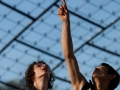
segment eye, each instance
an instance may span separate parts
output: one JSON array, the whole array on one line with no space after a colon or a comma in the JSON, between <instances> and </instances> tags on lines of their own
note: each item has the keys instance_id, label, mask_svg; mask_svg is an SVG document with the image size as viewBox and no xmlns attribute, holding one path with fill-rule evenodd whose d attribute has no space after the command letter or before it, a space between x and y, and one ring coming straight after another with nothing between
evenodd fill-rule
<instances>
[{"instance_id":1,"label":"eye","mask_svg":"<svg viewBox=\"0 0 120 90\"><path fill-rule=\"evenodd\" d=\"M42 63L38 63L36 64L38 68L39 67L40 67L44 64Z\"/></svg>"}]
</instances>

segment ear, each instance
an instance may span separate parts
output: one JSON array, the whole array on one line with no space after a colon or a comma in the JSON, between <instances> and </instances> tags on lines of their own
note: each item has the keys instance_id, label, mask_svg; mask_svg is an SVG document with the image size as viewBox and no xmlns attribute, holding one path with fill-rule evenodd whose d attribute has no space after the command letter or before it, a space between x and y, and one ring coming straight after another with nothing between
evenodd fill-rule
<instances>
[{"instance_id":1,"label":"ear","mask_svg":"<svg viewBox=\"0 0 120 90\"><path fill-rule=\"evenodd\" d=\"M110 74L110 80L114 79L116 76L115 74Z\"/></svg>"}]
</instances>

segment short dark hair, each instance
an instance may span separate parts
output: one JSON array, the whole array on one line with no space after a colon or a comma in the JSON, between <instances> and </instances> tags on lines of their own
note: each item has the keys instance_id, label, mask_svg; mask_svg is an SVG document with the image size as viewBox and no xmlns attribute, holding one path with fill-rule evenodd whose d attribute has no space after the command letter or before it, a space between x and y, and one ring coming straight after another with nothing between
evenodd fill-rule
<instances>
[{"instance_id":1,"label":"short dark hair","mask_svg":"<svg viewBox=\"0 0 120 90\"><path fill-rule=\"evenodd\" d=\"M108 68L108 74L115 74L117 76L109 82L108 90L113 90L118 86L120 79L120 77L116 70L111 66L109 64L103 63L102 62L101 66L104 66Z\"/></svg>"},{"instance_id":2,"label":"short dark hair","mask_svg":"<svg viewBox=\"0 0 120 90\"><path fill-rule=\"evenodd\" d=\"M33 87L33 79L35 78L33 78L35 74L34 69L34 65L38 63L43 63L47 65L49 67L50 71L50 78L48 84L48 89L52 89L54 81L55 80L54 75L50 68L48 64L47 64L43 61L39 61L31 63L25 73L25 75L26 85L29 89Z\"/></svg>"}]
</instances>

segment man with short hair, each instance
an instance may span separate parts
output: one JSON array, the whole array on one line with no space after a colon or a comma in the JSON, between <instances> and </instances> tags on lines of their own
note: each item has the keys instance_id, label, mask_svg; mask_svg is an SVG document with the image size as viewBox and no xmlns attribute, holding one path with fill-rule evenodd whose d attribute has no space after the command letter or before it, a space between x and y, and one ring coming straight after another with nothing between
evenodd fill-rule
<instances>
[{"instance_id":1,"label":"man with short hair","mask_svg":"<svg viewBox=\"0 0 120 90\"><path fill-rule=\"evenodd\" d=\"M74 55L73 51L73 47L71 35L70 28L69 11L68 12L67 6L65 0L62 0L63 4L64 5L61 5L58 9L58 14L62 22L62 47L64 55L68 69L69 74L72 86L74 90L113 90L118 86L119 82L119 74L109 65L105 63L103 63L95 69L92 75L92 79L94 84L93 85L91 81L89 82L88 83L86 79L79 70L78 64L75 56Z\"/></svg>"},{"instance_id":2,"label":"man with short hair","mask_svg":"<svg viewBox=\"0 0 120 90\"><path fill-rule=\"evenodd\" d=\"M50 71L50 67L43 61L37 61L39 62L34 62L31 64L29 66L25 74L25 76L26 84L29 89L30 90L47 90L50 89L48 90L52 89L53 84L54 80L54 76L51 70Z\"/></svg>"}]
</instances>

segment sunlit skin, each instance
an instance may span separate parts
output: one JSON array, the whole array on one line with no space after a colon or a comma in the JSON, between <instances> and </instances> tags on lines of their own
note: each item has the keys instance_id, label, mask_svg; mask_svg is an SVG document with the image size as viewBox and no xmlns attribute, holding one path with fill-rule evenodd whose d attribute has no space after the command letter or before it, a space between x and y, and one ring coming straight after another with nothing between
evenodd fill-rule
<instances>
[{"instance_id":1,"label":"sunlit skin","mask_svg":"<svg viewBox=\"0 0 120 90\"><path fill-rule=\"evenodd\" d=\"M50 71L46 64L42 63L37 63L39 64L35 64L34 67L35 76L33 77L34 79L33 78L34 83L34 87L35 86L37 90L48 90L48 82L50 78Z\"/></svg>"},{"instance_id":2,"label":"sunlit skin","mask_svg":"<svg viewBox=\"0 0 120 90\"><path fill-rule=\"evenodd\" d=\"M108 86L110 81L111 80L116 77L115 76L115 75L108 74L108 68L104 66L98 66L94 71L92 75L92 78L95 85L95 89L98 90L108 90Z\"/></svg>"},{"instance_id":3,"label":"sunlit skin","mask_svg":"<svg viewBox=\"0 0 120 90\"><path fill-rule=\"evenodd\" d=\"M106 77L108 74L108 68L104 66L98 66L94 71L92 76L95 78L96 77Z\"/></svg>"},{"instance_id":4,"label":"sunlit skin","mask_svg":"<svg viewBox=\"0 0 120 90\"><path fill-rule=\"evenodd\" d=\"M68 71L70 78L73 89L74 90L81 90L84 85L85 85L87 81L85 77L82 74L79 69L76 57L74 56L73 47L71 35L70 27L69 12L67 8L67 4L66 4L65 0L62 0L62 4L63 5L59 6L58 10L58 14L62 22L62 46L63 52L66 62L68 69ZM93 81L95 85L95 90L108 90L109 81L113 79L114 77L115 79L115 75L112 75L108 74L108 68L107 68L103 66L98 66L93 73L92 76Z\"/></svg>"}]
</instances>

